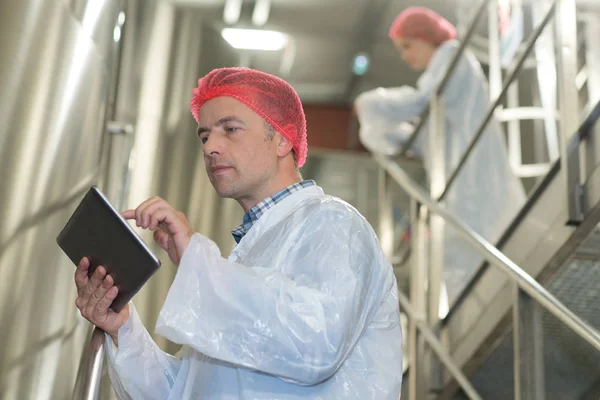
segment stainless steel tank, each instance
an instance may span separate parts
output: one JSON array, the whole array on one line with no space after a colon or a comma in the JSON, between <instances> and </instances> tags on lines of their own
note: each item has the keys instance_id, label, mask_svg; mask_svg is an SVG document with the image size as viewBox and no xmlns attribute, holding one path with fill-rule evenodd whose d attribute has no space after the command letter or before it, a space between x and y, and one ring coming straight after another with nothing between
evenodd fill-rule
<instances>
[{"instance_id":1,"label":"stainless steel tank","mask_svg":"<svg viewBox=\"0 0 600 400\"><path fill-rule=\"evenodd\" d=\"M0 399L50 399L69 398L86 334L86 325L76 312L74 304L73 266L55 245L55 238L86 189L100 180L104 171L101 154L105 140L105 121L111 110L111 99L116 77L122 2L118 0L3 0L0 6L0 349Z\"/></svg>"}]
</instances>

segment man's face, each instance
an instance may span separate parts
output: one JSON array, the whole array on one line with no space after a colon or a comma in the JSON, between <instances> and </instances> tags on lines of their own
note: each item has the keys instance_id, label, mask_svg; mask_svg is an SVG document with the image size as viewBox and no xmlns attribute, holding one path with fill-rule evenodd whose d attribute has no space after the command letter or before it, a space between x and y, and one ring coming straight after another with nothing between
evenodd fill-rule
<instances>
[{"instance_id":1,"label":"man's face","mask_svg":"<svg viewBox=\"0 0 600 400\"><path fill-rule=\"evenodd\" d=\"M267 123L261 117L242 103L230 97L220 97L210 100L203 104L199 112L198 135L203 144L203 153L208 177L219 196L236 199L251 198L267 186L277 170L277 141L268 137Z\"/></svg>"}]
</instances>

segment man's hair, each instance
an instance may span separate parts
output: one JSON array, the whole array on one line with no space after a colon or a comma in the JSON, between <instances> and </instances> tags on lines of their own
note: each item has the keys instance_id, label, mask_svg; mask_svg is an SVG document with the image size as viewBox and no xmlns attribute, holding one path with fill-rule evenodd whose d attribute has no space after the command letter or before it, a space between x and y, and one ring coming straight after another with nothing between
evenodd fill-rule
<instances>
[{"instance_id":1,"label":"man's hair","mask_svg":"<svg viewBox=\"0 0 600 400\"><path fill-rule=\"evenodd\" d=\"M269 123L265 120L263 120L265 125L266 133L266 139L270 141L273 140L274 136L276 132L275 128ZM292 150L292 153L294 164L296 171L299 171L297 163L297 159L296 154L294 150Z\"/></svg>"},{"instance_id":2,"label":"man's hair","mask_svg":"<svg viewBox=\"0 0 600 400\"><path fill-rule=\"evenodd\" d=\"M190 101L190 109L197 123L200 109L205 102L217 97L231 97L241 102L259 115L292 143L298 166L301 167L305 163L308 149L307 140L306 121L301 100L297 93L290 84L278 77L260 71L247 68L221 68L213 70L198 81L198 87L193 90L193 97Z\"/></svg>"}]
</instances>

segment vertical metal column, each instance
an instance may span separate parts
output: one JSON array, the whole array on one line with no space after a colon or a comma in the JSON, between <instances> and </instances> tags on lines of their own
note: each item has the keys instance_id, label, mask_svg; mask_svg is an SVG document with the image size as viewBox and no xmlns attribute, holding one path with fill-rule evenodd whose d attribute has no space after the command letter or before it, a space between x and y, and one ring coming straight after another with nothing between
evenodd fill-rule
<instances>
[{"instance_id":1,"label":"vertical metal column","mask_svg":"<svg viewBox=\"0 0 600 400\"><path fill-rule=\"evenodd\" d=\"M430 123L429 146L431 160L430 181L430 191L432 198L438 199L444 191L446 182L445 145L445 115L443 95L437 94L431 98L430 109ZM436 326L439 320L440 298L442 285L444 281L444 229L444 219L438 215L430 215L430 239L431 237L428 280L428 322L430 326ZM443 385L443 371L439 362L430 352L429 354L431 377L431 388L438 389Z\"/></svg>"},{"instance_id":2,"label":"vertical metal column","mask_svg":"<svg viewBox=\"0 0 600 400\"><path fill-rule=\"evenodd\" d=\"M561 150L561 157L566 168L565 185L567 192L569 207L568 223L577 224L583 220L584 211L582 201L582 189L580 181L580 168L579 147L578 143L572 143L572 149L568 150L571 138L579 128L579 118L578 91L575 82L578 71L577 66L577 33L576 4L575 0L558 0L555 17L555 34L558 51L558 80L560 116L559 127Z\"/></svg>"},{"instance_id":3,"label":"vertical metal column","mask_svg":"<svg viewBox=\"0 0 600 400\"><path fill-rule=\"evenodd\" d=\"M598 46L597 41L600 36L600 10L590 12L585 17L585 59L588 78L587 82L588 104L586 108L590 110L600 99L600 46ZM585 162L586 162L586 173L590 173L600 162L600 140L598 140L596 135L587 135Z\"/></svg>"},{"instance_id":4,"label":"vertical metal column","mask_svg":"<svg viewBox=\"0 0 600 400\"><path fill-rule=\"evenodd\" d=\"M378 183L379 191L379 237L382 248L385 255L388 260L392 260L394 245L394 224L392 212L392 203L390 185L390 179L385 169L379 168L378 176L379 184Z\"/></svg>"},{"instance_id":5,"label":"vertical metal column","mask_svg":"<svg viewBox=\"0 0 600 400\"><path fill-rule=\"evenodd\" d=\"M545 400L544 364L542 307L515 284L515 292L513 310L514 370L515 394L515 400Z\"/></svg>"},{"instance_id":6,"label":"vertical metal column","mask_svg":"<svg viewBox=\"0 0 600 400\"><path fill-rule=\"evenodd\" d=\"M547 145L548 154L550 163L556 161L560 155L556 124L556 77L557 73L554 40L551 30L548 29L543 32L538 39L535 46L535 51L540 99L541 105L547 113L544 119L545 140ZM552 4L552 0L539 0L531 3L533 25L536 26L543 21L545 14Z\"/></svg>"},{"instance_id":7,"label":"vertical metal column","mask_svg":"<svg viewBox=\"0 0 600 400\"><path fill-rule=\"evenodd\" d=\"M425 322L427 313L426 299L427 251L426 235L427 231L427 209L421 205L413 198L411 198L411 227L412 225L411 243L413 250L413 258L410 263L411 267L410 276L410 294L411 306L415 313L414 318L410 318L409 335L410 368L409 377L409 400L419 400L425 398L426 388L425 379L426 375L425 366L425 343L423 339L419 334L418 325L419 321Z\"/></svg>"},{"instance_id":8,"label":"vertical metal column","mask_svg":"<svg viewBox=\"0 0 600 400\"><path fill-rule=\"evenodd\" d=\"M490 100L494 102L502 90L502 71L500 63L500 40L498 14L498 0L490 0L488 4L488 14L489 64L489 74Z\"/></svg>"},{"instance_id":9,"label":"vertical metal column","mask_svg":"<svg viewBox=\"0 0 600 400\"><path fill-rule=\"evenodd\" d=\"M509 160L515 172L519 176L519 171L522 167L522 146L521 137L520 120L516 119L507 120L508 140ZM509 109L515 109L519 107L519 84L517 79L508 87L506 102Z\"/></svg>"},{"instance_id":10,"label":"vertical metal column","mask_svg":"<svg viewBox=\"0 0 600 400\"><path fill-rule=\"evenodd\" d=\"M588 83L587 83L589 102L591 106L600 100L600 46L597 45L598 38L600 37L600 11L596 11L595 13L589 13L586 17L586 61L588 73Z\"/></svg>"}]
</instances>

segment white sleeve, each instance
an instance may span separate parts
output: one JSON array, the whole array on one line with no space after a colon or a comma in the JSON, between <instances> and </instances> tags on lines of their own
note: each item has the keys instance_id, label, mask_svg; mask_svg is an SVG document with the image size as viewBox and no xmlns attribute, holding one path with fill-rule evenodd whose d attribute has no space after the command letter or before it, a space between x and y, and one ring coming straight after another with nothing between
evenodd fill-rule
<instances>
[{"instance_id":1,"label":"white sleeve","mask_svg":"<svg viewBox=\"0 0 600 400\"><path fill-rule=\"evenodd\" d=\"M419 80L418 89L407 86L388 88L378 88L360 94L355 101L355 106L360 124L360 129L359 133L361 141L369 150L389 155L397 153L409 137L412 132L401 125L421 115L429 105L430 99L444 75L455 49L450 46L441 45L427 69ZM448 91L457 85L452 84L453 77L445 92L444 99L448 99ZM421 152L420 142L414 144L416 152Z\"/></svg>"},{"instance_id":2,"label":"white sleeve","mask_svg":"<svg viewBox=\"0 0 600 400\"><path fill-rule=\"evenodd\" d=\"M130 316L125 325L118 330L118 347L114 345L110 336L106 334L106 353L108 361L109 374L118 399L158 399L163 400L168 398L175 381L181 365L180 360L162 351L153 340L142 323L133 305L130 301Z\"/></svg>"},{"instance_id":3,"label":"white sleeve","mask_svg":"<svg viewBox=\"0 0 600 400\"><path fill-rule=\"evenodd\" d=\"M243 266L224 259L214 242L198 234L194 235L182 258L177 274L157 323L157 332L177 343L186 344L207 356L253 370L260 371L300 385L314 385L333 375L349 355L380 305L391 284L385 273L385 260L375 237L367 223L347 213L327 212L311 217L311 222L306 222L298 235L298 242L291 248L280 248L276 239L261 242L264 265ZM293 279L281 271L294 270Z\"/></svg>"}]
</instances>

